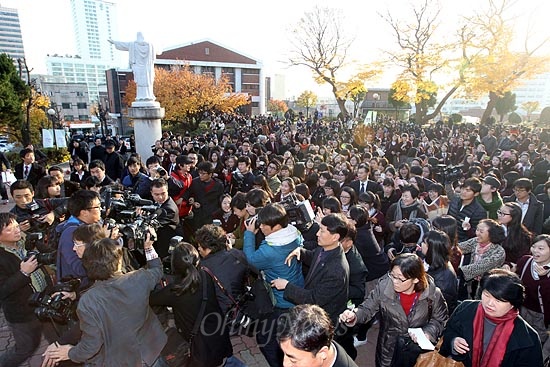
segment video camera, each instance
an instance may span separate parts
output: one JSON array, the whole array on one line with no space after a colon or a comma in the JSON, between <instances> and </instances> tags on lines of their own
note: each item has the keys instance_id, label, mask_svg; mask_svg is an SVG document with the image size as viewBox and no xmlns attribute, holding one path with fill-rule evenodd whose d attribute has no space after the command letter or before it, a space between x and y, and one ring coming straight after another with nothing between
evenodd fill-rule
<instances>
[{"instance_id":1,"label":"video camera","mask_svg":"<svg viewBox=\"0 0 550 367\"><path fill-rule=\"evenodd\" d=\"M42 321L51 320L60 324L65 324L70 320L74 319L75 313L74 301L68 298L63 299L63 294L59 292L75 292L80 285L80 279L76 278L72 278L66 281L57 283L50 291L46 290L32 294L29 300L29 305L35 307L34 312L38 319ZM54 296L51 296L56 293L59 293Z\"/></svg>"},{"instance_id":2,"label":"video camera","mask_svg":"<svg viewBox=\"0 0 550 367\"><path fill-rule=\"evenodd\" d=\"M290 195L281 202L289 217L289 222L302 232L307 231L311 226L315 218L315 214L309 200L299 201L296 195Z\"/></svg>"},{"instance_id":3,"label":"video camera","mask_svg":"<svg viewBox=\"0 0 550 367\"><path fill-rule=\"evenodd\" d=\"M150 227L156 230L160 225L157 219L162 211L158 206L149 200L143 199L137 194L132 194L126 191L114 190L109 188L105 192L105 198L104 202L105 210L105 222L108 226L108 229L118 227L124 240L124 245L132 250L138 249L142 249ZM141 208L141 214L137 214L137 207ZM157 240L152 235L151 240Z\"/></svg>"},{"instance_id":4,"label":"video camera","mask_svg":"<svg viewBox=\"0 0 550 367\"><path fill-rule=\"evenodd\" d=\"M434 167L435 178L437 182L442 182L445 184L450 184L453 182L458 180L463 177L463 170L462 172L463 165L448 166L443 164L439 164Z\"/></svg>"}]
</instances>

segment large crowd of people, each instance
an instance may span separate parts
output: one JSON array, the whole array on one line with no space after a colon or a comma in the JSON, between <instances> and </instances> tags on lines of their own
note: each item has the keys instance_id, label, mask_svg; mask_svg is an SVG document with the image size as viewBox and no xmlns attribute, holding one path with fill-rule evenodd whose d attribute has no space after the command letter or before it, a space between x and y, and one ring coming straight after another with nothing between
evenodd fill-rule
<instances>
[{"instance_id":1,"label":"large crowd of people","mask_svg":"<svg viewBox=\"0 0 550 367\"><path fill-rule=\"evenodd\" d=\"M344 359L350 365L411 366L400 354L402 339L411 338L408 329L418 327L433 345L443 336L442 353L471 366L541 366L550 356L550 165L549 130L538 127L515 127L496 124L469 125L440 122L425 126L384 118L369 126L350 120L327 121L300 117L296 120L211 113L207 132L179 134L164 132L147 157L138 156L132 138L129 147L117 137L96 138L91 147L77 139L71 142L71 172L63 172L58 166L35 162L40 151L31 146L21 150L21 163L14 168L17 181L9 187L15 206L11 212L0 216L0 300L16 345L0 356L0 366L16 366L25 361L37 347L36 335L42 333L42 323L25 300L31 293L53 288L50 279L80 278L80 286L74 292L62 291L63 298L73 299L77 315L62 337L53 336L43 359L46 367L66 363L118 366L132 356L131 366L165 366L163 322L173 317L179 335L200 345L200 355L190 355L199 366L237 366L245 364L233 355L228 329L218 328L204 314L224 315L243 294L250 278L260 274L271 287L275 306L254 336L270 367L298 364L297 354L316 366L316 358ZM308 319L319 320L323 342L312 350L295 338L307 339L294 325L304 312ZM380 322L376 354L371 361L357 360L357 347L365 343L369 327ZM53 264L40 263L32 250L57 253ZM37 232L45 234L42 241L28 241ZM197 331L196 318L204 318L205 327Z\"/></svg>"}]
</instances>

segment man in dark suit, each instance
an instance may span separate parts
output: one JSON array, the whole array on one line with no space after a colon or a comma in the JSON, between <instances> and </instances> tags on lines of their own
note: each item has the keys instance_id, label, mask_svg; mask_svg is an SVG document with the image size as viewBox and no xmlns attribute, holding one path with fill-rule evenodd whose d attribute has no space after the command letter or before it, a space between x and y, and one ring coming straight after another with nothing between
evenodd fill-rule
<instances>
[{"instance_id":1,"label":"man in dark suit","mask_svg":"<svg viewBox=\"0 0 550 367\"><path fill-rule=\"evenodd\" d=\"M339 242L347 236L348 227L347 220L344 215L339 213L326 215L322 220L317 235L319 246L314 250L307 250L300 247L292 252L289 256L295 256L310 269L305 279L304 287L288 282L288 280L279 278L272 281L272 286L279 290L284 290L284 298L297 305L302 304L316 304L323 308L328 314L334 325L338 325L339 315L346 310L349 291L349 277L350 269L343 249ZM347 351L348 347L353 349L353 336L349 334L346 340L348 345L344 346Z\"/></svg>"},{"instance_id":2,"label":"man in dark suit","mask_svg":"<svg viewBox=\"0 0 550 367\"><path fill-rule=\"evenodd\" d=\"M370 172L370 168L368 164L364 163L359 165L357 172L357 180L352 181L349 186L354 189L358 197L361 193L369 191L373 193L379 194L382 190L382 188L380 184L374 181L368 179Z\"/></svg>"},{"instance_id":3,"label":"man in dark suit","mask_svg":"<svg viewBox=\"0 0 550 367\"><path fill-rule=\"evenodd\" d=\"M20 156L23 161L15 166L15 177L20 180L26 180L36 187L38 182L40 178L44 177L46 174L44 167L40 166L39 164L35 163L35 156L33 150L27 148L20 151Z\"/></svg>"},{"instance_id":4,"label":"man in dark suit","mask_svg":"<svg viewBox=\"0 0 550 367\"><path fill-rule=\"evenodd\" d=\"M101 138L96 138L94 142L95 146L91 148L90 158L90 162L97 159L103 161L104 161L106 152L105 148L102 144L102 142Z\"/></svg>"},{"instance_id":5,"label":"man in dark suit","mask_svg":"<svg viewBox=\"0 0 550 367\"><path fill-rule=\"evenodd\" d=\"M274 155L279 155L280 153L280 149L279 144L276 140L276 136L274 134L270 134L269 137L269 141L265 143L265 147L267 151Z\"/></svg>"},{"instance_id":6,"label":"man in dark suit","mask_svg":"<svg viewBox=\"0 0 550 367\"><path fill-rule=\"evenodd\" d=\"M520 178L514 182L513 191L514 189L514 194L503 198L503 202L516 202L522 207L522 223L526 226L528 230L534 233L534 235L538 235L542 233L542 227L544 219L544 204L538 200L532 192L533 184L531 180L527 178Z\"/></svg>"},{"instance_id":7,"label":"man in dark suit","mask_svg":"<svg viewBox=\"0 0 550 367\"><path fill-rule=\"evenodd\" d=\"M106 153L104 161L105 165L105 171L108 176L115 181L122 180L122 175L124 168L124 159L119 153L115 151L115 144L111 141L107 141L105 145Z\"/></svg>"},{"instance_id":8,"label":"man in dark suit","mask_svg":"<svg viewBox=\"0 0 550 367\"><path fill-rule=\"evenodd\" d=\"M294 306L285 316L279 319L279 323L277 337L281 348L284 354L285 361L297 359L305 365L312 367L320 367L325 365L335 367L357 367L357 365L339 344L333 340L334 334L334 328L331 324L331 320L326 312L321 307L311 304Z\"/></svg>"},{"instance_id":9,"label":"man in dark suit","mask_svg":"<svg viewBox=\"0 0 550 367\"><path fill-rule=\"evenodd\" d=\"M161 259L169 255L169 242L172 237L176 235L176 231L180 224L179 214L179 210L175 202L168 194L168 185L166 180L162 178L152 180L151 187L151 194L154 200L160 207L161 212L156 219L160 226L157 230L157 241L153 244Z\"/></svg>"}]
</instances>

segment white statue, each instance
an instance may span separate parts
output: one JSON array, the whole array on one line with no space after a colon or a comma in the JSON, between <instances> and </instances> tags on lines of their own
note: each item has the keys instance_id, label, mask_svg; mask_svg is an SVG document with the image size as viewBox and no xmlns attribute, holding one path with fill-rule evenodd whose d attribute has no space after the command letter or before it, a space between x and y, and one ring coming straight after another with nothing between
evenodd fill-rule
<instances>
[{"instance_id":1,"label":"white statue","mask_svg":"<svg viewBox=\"0 0 550 367\"><path fill-rule=\"evenodd\" d=\"M134 76L134 80L137 86L136 97L136 101L155 101L155 97L153 92L154 76L154 63L156 55L153 45L145 41L141 32L138 32L136 41L128 42L123 42L108 40L118 49L124 51L129 51L129 65L133 72Z\"/></svg>"}]
</instances>

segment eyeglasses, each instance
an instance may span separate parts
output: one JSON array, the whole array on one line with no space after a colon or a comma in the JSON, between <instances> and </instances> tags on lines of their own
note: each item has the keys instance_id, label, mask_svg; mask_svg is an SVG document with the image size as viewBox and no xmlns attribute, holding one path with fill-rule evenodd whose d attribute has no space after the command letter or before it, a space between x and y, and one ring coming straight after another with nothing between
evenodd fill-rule
<instances>
[{"instance_id":1,"label":"eyeglasses","mask_svg":"<svg viewBox=\"0 0 550 367\"><path fill-rule=\"evenodd\" d=\"M524 188L513 188L513 191L516 192L525 192L528 190Z\"/></svg>"},{"instance_id":2,"label":"eyeglasses","mask_svg":"<svg viewBox=\"0 0 550 367\"><path fill-rule=\"evenodd\" d=\"M99 209L102 207L100 206L95 206L93 207L87 208L84 210L90 210Z\"/></svg>"},{"instance_id":3,"label":"eyeglasses","mask_svg":"<svg viewBox=\"0 0 550 367\"><path fill-rule=\"evenodd\" d=\"M402 279L397 277L390 272L388 272L388 275L392 281L394 281L398 280L402 283L406 282L406 281L410 279Z\"/></svg>"},{"instance_id":4,"label":"eyeglasses","mask_svg":"<svg viewBox=\"0 0 550 367\"><path fill-rule=\"evenodd\" d=\"M81 247L86 246L86 243L84 243L80 244L75 241L73 241L73 243L74 247L78 248Z\"/></svg>"},{"instance_id":5,"label":"eyeglasses","mask_svg":"<svg viewBox=\"0 0 550 367\"><path fill-rule=\"evenodd\" d=\"M499 216L503 216L510 215L511 217L511 213L506 213L500 210L497 210L497 213Z\"/></svg>"}]
</instances>

